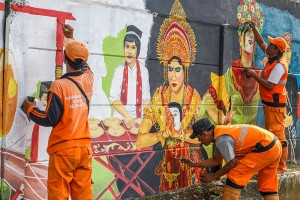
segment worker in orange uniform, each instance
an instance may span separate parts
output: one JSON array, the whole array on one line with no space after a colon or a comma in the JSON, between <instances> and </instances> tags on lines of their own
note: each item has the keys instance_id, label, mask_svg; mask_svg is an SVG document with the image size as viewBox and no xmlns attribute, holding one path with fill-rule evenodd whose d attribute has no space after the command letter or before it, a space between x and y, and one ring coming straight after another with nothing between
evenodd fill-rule
<instances>
[{"instance_id":1,"label":"worker in orange uniform","mask_svg":"<svg viewBox=\"0 0 300 200\"><path fill-rule=\"evenodd\" d=\"M281 154L281 146L280 142L275 135L268 131L254 125L218 125L214 126L206 117L197 121L193 125L193 132L190 136L191 140L197 138L197 140L206 146L214 142L215 146L215 150L213 155L210 159L194 163L189 159L183 158L181 161L191 167L199 167L204 168L218 166L224 158L226 164L215 173L207 173L201 176L201 180L204 182L210 182L218 179L226 174L227 178L223 193L222 200L238 200L240 195L241 189L245 187L254 174L258 173L258 188L265 200L275 200L279 199L278 194L278 189L277 166L279 162Z\"/></svg>"},{"instance_id":2,"label":"worker in orange uniform","mask_svg":"<svg viewBox=\"0 0 300 200\"><path fill-rule=\"evenodd\" d=\"M257 30L254 22L250 21L248 23L252 29L254 34L255 40L268 57L268 60L260 76L253 70L249 69L245 69L245 74L254 78L259 83L260 89L260 96L262 100L265 118L266 129L276 135L281 142L282 146L282 156L279 163L278 168L278 173L282 173L287 171L286 163L288 156L287 139L286 141L285 132L284 121L286 117L286 108L287 98L286 85L288 74L288 66L285 59L283 55L286 49L286 41L281 37L274 38L268 37L270 44L267 45L260 34Z\"/></svg>"},{"instance_id":3,"label":"worker in orange uniform","mask_svg":"<svg viewBox=\"0 0 300 200\"><path fill-rule=\"evenodd\" d=\"M83 200L92 199L91 177L92 173L92 161L91 140L88 123L88 118L89 102L92 96L93 90L94 77L89 67L86 62L88 59L89 54L87 46L81 42L77 41L73 39L73 28L69 25L63 25L63 31L66 38L64 45L64 62L66 65L66 73L59 79L53 82L49 90L47 107L45 111L42 111L36 107L35 103L28 100L23 101L22 109L27 113L28 117L36 123L43 126L53 126L52 131L49 138L47 151L49 155L48 178L47 186L48 190L48 199L68 199L70 194L73 200Z\"/></svg>"}]
</instances>

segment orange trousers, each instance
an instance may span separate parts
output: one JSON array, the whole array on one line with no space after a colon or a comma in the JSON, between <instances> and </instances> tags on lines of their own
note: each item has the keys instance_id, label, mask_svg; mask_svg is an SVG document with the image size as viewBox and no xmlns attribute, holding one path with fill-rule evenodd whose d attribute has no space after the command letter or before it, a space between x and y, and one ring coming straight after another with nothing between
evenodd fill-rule
<instances>
[{"instance_id":1,"label":"orange trousers","mask_svg":"<svg viewBox=\"0 0 300 200\"><path fill-rule=\"evenodd\" d=\"M277 140L274 146L270 149L264 152L257 153L255 152L250 152L244 157L240 159L238 165L227 173L227 178L234 183L240 186L246 186L249 180L258 172L258 187L260 192L278 192L278 188L277 167L280 160L282 149L281 144L279 140Z\"/></svg>"},{"instance_id":2,"label":"orange trousers","mask_svg":"<svg viewBox=\"0 0 300 200\"><path fill-rule=\"evenodd\" d=\"M278 138L281 142L285 142L286 140L285 132L284 121L286 117L286 108L284 107L272 107L264 105L263 106L265 118L265 123L267 131L268 130L278 137Z\"/></svg>"},{"instance_id":3,"label":"orange trousers","mask_svg":"<svg viewBox=\"0 0 300 200\"><path fill-rule=\"evenodd\" d=\"M54 153L50 155L49 161L48 176L48 200L64 200L69 198L69 194L73 200L91 200L92 198L91 175L92 177L92 152L90 146L86 147L77 147L61 150Z\"/></svg>"}]
</instances>

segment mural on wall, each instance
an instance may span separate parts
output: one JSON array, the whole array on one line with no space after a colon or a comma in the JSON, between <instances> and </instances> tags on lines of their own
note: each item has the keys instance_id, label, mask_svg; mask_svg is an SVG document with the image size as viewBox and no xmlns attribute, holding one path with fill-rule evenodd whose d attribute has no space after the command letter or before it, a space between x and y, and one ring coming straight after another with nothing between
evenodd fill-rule
<instances>
[{"instance_id":1,"label":"mural on wall","mask_svg":"<svg viewBox=\"0 0 300 200\"><path fill-rule=\"evenodd\" d=\"M297 142L297 132L296 128L297 114L297 109L294 107L297 105L298 101L298 94L295 92L298 91L298 85L296 76L294 74L290 73L289 69L289 74L287 80L286 88L287 92L287 116L284 122L286 124L284 124L286 128L285 129L286 138L288 138L289 148L289 156L291 161L295 163L296 159L295 153ZM290 66L292 53L292 36L290 33L286 32L284 33L283 33L282 37L286 40L287 46L286 50L283 55L286 59L288 66Z\"/></svg>"},{"instance_id":2,"label":"mural on wall","mask_svg":"<svg viewBox=\"0 0 300 200\"><path fill-rule=\"evenodd\" d=\"M3 87L1 86L1 90L3 89L3 104L2 108L3 110L2 114L1 119L3 123L1 127L1 145L3 145L8 135L10 135L12 127L15 122L15 118L17 109L18 95L18 84L17 67L14 55L10 50L5 50L1 49L1 60L4 65L4 70ZM4 151L1 147L1 156L3 156L5 173L5 177L2 177L1 186L4 189L2 194L4 197L8 197L12 194L10 186L16 187L18 192L21 187L20 182L21 184L22 174L15 175L15 171L22 171L24 166L22 163L22 155L19 154L13 151ZM14 155L10 158L5 157L8 155Z\"/></svg>"},{"instance_id":3,"label":"mural on wall","mask_svg":"<svg viewBox=\"0 0 300 200\"><path fill-rule=\"evenodd\" d=\"M22 5L12 6L15 15L10 25L11 35L16 36L13 30L19 27L17 37L12 37L11 46L17 49L21 37L25 44L17 54L15 64L12 54L7 54L12 68L5 73L9 76L3 80L8 87L4 92L4 97L16 100L14 106L8 107L14 111L0 117L13 118L5 126L11 126L10 131L2 131L5 165L2 180L2 190L8 198L20 195L27 199L47 199L47 169L48 157L46 150L50 129L36 125L32 122L26 123L24 119L16 110L20 101L28 95L35 96L38 105L44 109L46 96L52 80L60 77L63 72L62 61L62 35L60 23L70 23L75 29L75 37L88 43L90 51L89 63L95 75L95 97L92 101L89 123L92 140L93 156L93 187L94 199L123 199L131 197L144 196L177 189L200 183L199 176L201 169L189 168L177 159L188 157L195 161L201 160L211 151L210 147L201 148L196 140L189 140L192 123L200 117L209 117L214 124L221 124L229 111L233 117L231 123L245 123L258 124L259 105L258 83L252 79L240 73L246 67L251 68L260 73L264 56L256 51L252 31L243 23L247 20L254 20L264 36L278 30L274 30L270 19L286 16L293 18L294 28L282 26L279 35L288 30L291 34L283 34L290 47L285 58L290 59L290 72L287 84L289 102L286 129L291 160L300 161L299 146L300 124L297 107L300 103L297 95L298 87L297 63L299 59L299 31L297 28L300 21L288 13L265 5L254 0L244 0L232 2L234 27L237 23L237 38L226 38L238 46L234 60L230 57L231 65L221 66L226 70L224 74L217 74L219 66L204 61L199 64L204 55L198 53L203 48L212 55L214 47L203 45L203 38L218 42L219 34L213 35L213 31L219 31L220 21L207 37L203 31L213 25L206 26L205 17L199 23L192 15L194 5L199 5L195 0L192 4L186 1L172 0L161 2L157 12L147 8L147 2L137 0L123 1L118 5L104 1L88 1L84 2L55 0L51 3L44 4L38 0L30 0L31 5ZM34 38L46 38L43 44ZM18 35L26 33L30 36L22 37ZM203 73L206 79L198 80ZM154 66L145 60L156 62ZM23 23L27 17L30 23ZM198 70L199 74L195 74L194 68ZM37 35L32 39L32 34ZM191 82L196 77L197 81ZM94 23L100 21L104 23Z\"/></svg>"},{"instance_id":4,"label":"mural on wall","mask_svg":"<svg viewBox=\"0 0 300 200\"><path fill-rule=\"evenodd\" d=\"M50 127L44 127L34 123L34 122L30 121L26 128L26 148L25 158L28 159L28 162L45 161L49 159L48 155L46 151L47 147L48 139L50 135L51 129ZM40 110L45 111L47 104L48 92L50 88L52 81L44 81L38 83L37 88L38 91L32 95L31 96L35 98L36 105Z\"/></svg>"},{"instance_id":5,"label":"mural on wall","mask_svg":"<svg viewBox=\"0 0 300 200\"><path fill-rule=\"evenodd\" d=\"M255 44L253 32L250 27L243 23L248 20L251 20L255 22L259 32L261 32L263 28L264 22L264 15L260 6L255 0L241 0L240 4L237 8L238 30L239 41L240 47L240 60L232 60L232 67L225 73L226 86L229 96L231 96L233 105L233 111L235 111L235 115L232 119L232 124L244 124L242 123L251 124L256 124L256 119L257 107L259 99L259 93L258 84L253 77L249 77L245 76L242 72L244 68L251 68L255 70L260 75L260 70L252 64L255 51Z\"/></svg>"},{"instance_id":6,"label":"mural on wall","mask_svg":"<svg viewBox=\"0 0 300 200\"><path fill-rule=\"evenodd\" d=\"M159 37L157 43L157 52L158 58L164 68L164 83L157 88L151 99L150 106L144 110L144 118L142 122L137 140L137 148L142 150L143 148L152 146L159 142L164 150L163 158L155 169L155 173L160 176L160 181L159 192L186 187L192 184L193 169L188 167L179 161L180 158L190 158L195 161L199 161L202 158L198 148L192 148L192 144L198 144L197 141L189 139L191 132L191 124L195 121L200 103L200 95L192 86L188 84L188 70L195 60L196 52L196 41L194 33L186 19L185 13L183 8L179 1L175 0L168 18L163 23L160 29ZM152 125L156 129L154 133L150 132ZM177 115L171 113L176 111ZM174 120L176 122L174 128ZM198 180L198 177L193 180Z\"/></svg>"},{"instance_id":7,"label":"mural on wall","mask_svg":"<svg viewBox=\"0 0 300 200\"><path fill-rule=\"evenodd\" d=\"M264 16L261 8L255 0L241 0L240 4L237 8L238 30L240 49L240 59L232 61L232 65L223 76L218 77L215 73L211 73L211 79L212 83L203 98L203 105L200 111L200 116L207 117L215 124L223 123L226 113L231 105L232 107L233 114L231 124L256 124L256 119L257 107L259 99L259 93L258 84L253 77L248 77L242 73L244 68L252 68L260 75L260 71L257 66L253 66L252 62L255 51L255 44L253 32L249 26L244 23L248 20L253 20L257 25L258 29L261 33L264 21ZM221 106L219 102L217 99L221 99Z\"/></svg>"},{"instance_id":8,"label":"mural on wall","mask_svg":"<svg viewBox=\"0 0 300 200\"><path fill-rule=\"evenodd\" d=\"M125 63L116 68L113 77L112 84L110 90L110 99L111 103L115 110L114 114L113 116L120 119L124 119L125 125L130 129L138 128L139 124L138 122L142 115L142 106L149 104L150 97L149 76L148 70L145 66L141 65L138 59L141 47L141 41L142 33L137 27L133 25L129 25L127 28L126 35L124 39L124 51ZM134 132L137 134L137 131ZM137 128L136 123L138 126Z\"/></svg>"},{"instance_id":9,"label":"mural on wall","mask_svg":"<svg viewBox=\"0 0 300 200\"><path fill-rule=\"evenodd\" d=\"M45 199L47 192L47 173L48 163L49 157L46 151L49 137L51 132L51 127L44 127L34 123L35 122L30 121L26 127L26 147L25 156L26 164L24 181L23 185L26 192L24 192L24 198L31 199ZM53 81L39 81L37 85L37 91L31 96L35 98L36 105L39 109L44 111L47 106L47 102L48 92Z\"/></svg>"},{"instance_id":10,"label":"mural on wall","mask_svg":"<svg viewBox=\"0 0 300 200\"><path fill-rule=\"evenodd\" d=\"M4 69L4 76L3 83L4 87L3 92L3 116L2 114L3 120L3 125L2 130L1 137L6 137L9 133L13 124L17 106L18 86L16 67L14 56L10 50L6 50L6 53L2 49L1 51L1 59L3 62L3 57L6 56L5 60Z\"/></svg>"}]
</instances>

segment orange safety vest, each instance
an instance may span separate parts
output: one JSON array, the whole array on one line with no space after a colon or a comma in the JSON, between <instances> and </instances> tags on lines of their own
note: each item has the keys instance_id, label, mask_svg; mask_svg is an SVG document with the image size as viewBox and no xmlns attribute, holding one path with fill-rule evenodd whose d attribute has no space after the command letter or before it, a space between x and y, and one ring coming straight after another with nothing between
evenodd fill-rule
<instances>
[{"instance_id":1,"label":"orange safety vest","mask_svg":"<svg viewBox=\"0 0 300 200\"><path fill-rule=\"evenodd\" d=\"M288 74L288 65L287 65L284 57L280 57L279 63L281 63L285 69L285 73L281 78L278 84L276 84L274 88L271 90L266 89L266 88L261 85L260 86L260 95L263 103L268 106L277 107L285 107L286 105L287 99L286 94L287 96L286 89L286 85ZM271 72L275 66L278 62L274 61L274 62L270 64L268 62L265 66L261 74L261 78L267 80L270 75Z\"/></svg>"},{"instance_id":2,"label":"orange safety vest","mask_svg":"<svg viewBox=\"0 0 300 200\"><path fill-rule=\"evenodd\" d=\"M63 113L60 120L53 128L49 139L48 144L47 152L50 154L60 150L75 147L90 146L91 140L88 122L88 107L85 101L86 101L84 97L75 84L69 80L65 78L53 81L49 91L55 93L61 99L64 109ZM86 72L81 75L77 76L71 76L80 86L84 91L90 101L93 93L93 89L94 77L91 71L87 70Z\"/></svg>"},{"instance_id":3,"label":"orange safety vest","mask_svg":"<svg viewBox=\"0 0 300 200\"><path fill-rule=\"evenodd\" d=\"M251 152L263 152L268 150L273 147L277 139L277 137L272 133L266 130L254 125L217 125L214 130L214 140L220 136L223 135L227 135L231 136L234 140L234 152L237 159L243 157L247 154Z\"/></svg>"}]
</instances>

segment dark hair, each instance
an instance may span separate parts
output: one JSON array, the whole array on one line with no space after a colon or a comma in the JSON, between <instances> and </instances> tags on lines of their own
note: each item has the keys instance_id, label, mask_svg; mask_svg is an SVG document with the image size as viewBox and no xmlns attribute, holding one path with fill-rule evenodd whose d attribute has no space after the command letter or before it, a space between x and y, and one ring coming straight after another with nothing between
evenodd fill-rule
<instances>
[{"instance_id":1,"label":"dark hair","mask_svg":"<svg viewBox=\"0 0 300 200\"><path fill-rule=\"evenodd\" d=\"M182 61L179 57L175 56L172 56L170 60L169 58L168 65L173 61L171 60L177 60L178 62L182 67L184 74L184 83L186 84L188 80L187 81L188 77L187 79L188 75L188 71L187 71L185 66L183 65ZM168 85L169 84L166 76L165 78L165 85ZM168 71L168 69L164 69L167 71Z\"/></svg>"},{"instance_id":2,"label":"dark hair","mask_svg":"<svg viewBox=\"0 0 300 200\"><path fill-rule=\"evenodd\" d=\"M270 64L274 62L275 61L277 61L279 64L280 60L280 59L283 55L283 51L282 53L276 45L275 44L275 48L279 50L276 56L275 56L271 58L269 58L268 63L270 63Z\"/></svg>"},{"instance_id":3,"label":"dark hair","mask_svg":"<svg viewBox=\"0 0 300 200\"><path fill-rule=\"evenodd\" d=\"M206 131L209 131L215 128L215 126L213 125Z\"/></svg>"},{"instance_id":4,"label":"dark hair","mask_svg":"<svg viewBox=\"0 0 300 200\"><path fill-rule=\"evenodd\" d=\"M180 104L176 102L170 102L168 105L169 109L170 108L174 107L179 109L180 117L180 121L182 121L182 108Z\"/></svg>"},{"instance_id":5,"label":"dark hair","mask_svg":"<svg viewBox=\"0 0 300 200\"><path fill-rule=\"evenodd\" d=\"M40 92L39 97L40 100L43 95L44 94L49 94L46 92Z\"/></svg>"},{"instance_id":6,"label":"dark hair","mask_svg":"<svg viewBox=\"0 0 300 200\"><path fill-rule=\"evenodd\" d=\"M136 57L138 57L140 52L141 43L137 36L132 34L129 34L125 36L124 41L124 49L125 47L125 43L126 41L131 42L135 42L135 43L137 47L137 53Z\"/></svg>"},{"instance_id":7,"label":"dark hair","mask_svg":"<svg viewBox=\"0 0 300 200\"><path fill-rule=\"evenodd\" d=\"M52 81L45 81L41 82L39 94L39 99L41 99L41 98L44 93L47 94L48 94L50 88L52 83Z\"/></svg>"},{"instance_id":8,"label":"dark hair","mask_svg":"<svg viewBox=\"0 0 300 200\"><path fill-rule=\"evenodd\" d=\"M214 124L213 126L212 124L210 128L205 131L208 131L213 130L215 128ZM198 134L201 135L205 132L204 131L200 133Z\"/></svg>"},{"instance_id":9,"label":"dark hair","mask_svg":"<svg viewBox=\"0 0 300 200\"><path fill-rule=\"evenodd\" d=\"M174 61L174 59L178 61L178 62L183 68L184 71L185 69L185 68L183 64L182 65L182 60L178 57L177 56L173 56L168 62L169 65L173 59Z\"/></svg>"},{"instance_id":10,"label":"dark hair","mask_svg":"<svg viewBox=\"0 0 300 200\"><path fill-rule=\"evenodd\" d=\"M78 70L86 68L85 62L80 58L75 59L75 60L74 62L70 60L70 59L65 53L65 57L68 63L73 69Z\"/></svg>"}]
</instances>

